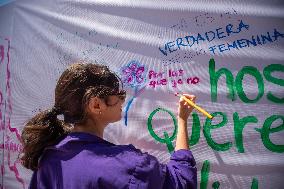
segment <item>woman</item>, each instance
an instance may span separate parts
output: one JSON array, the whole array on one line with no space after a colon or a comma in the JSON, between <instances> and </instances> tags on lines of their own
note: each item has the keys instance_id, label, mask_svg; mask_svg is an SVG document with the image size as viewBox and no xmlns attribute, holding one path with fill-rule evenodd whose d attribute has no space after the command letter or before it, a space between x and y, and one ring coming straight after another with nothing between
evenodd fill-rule
<instances>
[{"instance_id":1,"label":"woman","mask_svg":"<svg viewBox=\"0 0 284 189\"><path fill-rule=\"evenodd\" d=\"M23 149L22 163L25 167L34 171L29 188L62 189L85 189L89 188L108 189L121 189L125 188L136 189L167 189L178 188L183 189L197 188L197 171L195 167L195 161L189 149L187 130L187 120L192 110L192 107L187 106L181 98L179 103L178 130L175 150L172 154L170 160L166 165L160 164L156 158L146 153L143 153L132 145L115 145L103 139L104 128L109 124L121 120L122 104L124 103L126 92L120 89L121 84L120 79L105 66L94 64L86 64L76 63L67 68L63 73L59 79L55 91L55 103L52 109L40 113L28 121L23 130L22 135ZM58 115L63 115L64 121L57 119ZM195 97L191 95L186 96L194 101Z\"/></svg>"}]
</instances>

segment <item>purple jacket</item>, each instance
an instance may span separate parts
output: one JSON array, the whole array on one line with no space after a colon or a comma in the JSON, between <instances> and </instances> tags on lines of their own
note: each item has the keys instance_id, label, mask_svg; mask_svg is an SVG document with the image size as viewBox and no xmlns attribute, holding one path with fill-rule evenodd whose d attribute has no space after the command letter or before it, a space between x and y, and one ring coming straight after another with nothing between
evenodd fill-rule
<instances>
[{"instance_id":1,"label":"purple jacket","mask_svg":"<svg viewBox=\"0 0 284 189\"><path fill-rule=\"evenodd\" d=\"M160 164L156 158L147 153L143 153L132 145L116 145L106 141L94 135L77 132L70 134L55 146L47 148L40 160L39 165L39 169L33 173L30 185L31 189L37 188L42 189L89 189L93 188L98 189L173 189L177 188L182 189L197 189L197 171L194 158L190 150L180 150L173 152L169 161L166 165Z\"/></svg>"}]
</instances>

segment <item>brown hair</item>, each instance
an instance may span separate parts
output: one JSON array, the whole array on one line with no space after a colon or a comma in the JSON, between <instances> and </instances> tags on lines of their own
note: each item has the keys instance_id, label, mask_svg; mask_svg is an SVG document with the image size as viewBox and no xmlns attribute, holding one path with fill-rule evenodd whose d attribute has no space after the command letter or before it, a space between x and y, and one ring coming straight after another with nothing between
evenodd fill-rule
<instances>
[{"instance_id":1,"label":"brown hair","mask_svg":"<svg viewBox=\"0 0 284 189\"><path fill-rule=\"evenodd\" d=\"M96 64L75 63L68 67L61 75L57 83L55 91L55 103L53 108L39 113L29 120L24 127L22 134L23 151L21 159L23 166L29 169L36 170L38 167L38 161L45 148L56 144L65 136L70 132L70 124L79 123L83 123L86 118L85 107L91 97L95 96L104 99L107 104L107 96L112 95L118 95L125 94L125 91L119 89L122 85L120 80L115 73L111 72L108 67ZM65 120L59 120L56 116L62 114Z\"/></svg>"}]
</instances>

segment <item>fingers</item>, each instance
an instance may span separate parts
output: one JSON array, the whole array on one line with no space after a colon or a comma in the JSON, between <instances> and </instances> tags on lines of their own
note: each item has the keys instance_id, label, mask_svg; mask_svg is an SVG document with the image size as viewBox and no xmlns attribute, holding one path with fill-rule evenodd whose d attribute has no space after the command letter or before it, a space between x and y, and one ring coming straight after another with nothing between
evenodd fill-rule
<instances>
[{"instance_id":1,"label":"fingers","mask_svg":"<svg viewBox=\"0 0 284 189\"><path fill-rule=\"evenodd\" d=\"M183 94L183 96L195 103L196 97L195 95L185 94ZM185 105L186 103L185 99L182 97L181 97L179 101L180 103Z\"/></svg>"},{"instance_id":2,"label":"fingers","mask_svg":"<svg viewBox=\"0 0 284 189\"><path fill-rule=\"evenodd\" d=\"M196 100L196 96L194 95L187 94L183 94L183 96L184 96L192 101L195 101Z\"/></svg>"},{"instance_id":3,"label":"fingers","mask_svg":"<svg viewBox=\"0 0 284 189\"><path fill-rule=\"evenodd\" d=\"M179 107L183 109L185 109L191 111L193 110L191 109L195 108L189 103L188 103L186 99L188 99L192 102L195 103L196 97L195 95L185 94L182 95L184 96L180 98L179 103Z\"/></svg>"},{"instance_id":4,"label":"fingers","mask_svg":"<svg viewBox=\"0 0 284 189\"><path fill-rule=\"evenodd\" d=\"M195 103L196 97L196 96L188 94L183 94L183 95L179 100L179 117L185 119L183 120L187 120L187 119L192 111L194 107L189 104L191 103L187 102L189 100L194 103ZM188 99L187 101L185 100Z\"/></svg>"}]
</instances>

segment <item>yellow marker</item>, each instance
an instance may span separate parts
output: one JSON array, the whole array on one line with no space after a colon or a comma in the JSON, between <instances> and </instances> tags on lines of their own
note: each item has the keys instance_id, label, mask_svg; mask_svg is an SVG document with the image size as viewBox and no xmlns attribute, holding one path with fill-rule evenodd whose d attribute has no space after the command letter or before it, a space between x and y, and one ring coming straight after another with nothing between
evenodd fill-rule
<instances>
[{"instance_id":1,"label":"yellow marker","mask_svg":"<svg viewBox=\"0 0 284 189\"><path fill-rule=\"evenodd\" d=\"M211 119L214 117L211 115L206 111L200 107L198 106L193 102L185 96L183 95L181 95L177 93L175 93L175 96L178 96L183 98L189 105L193 107L200 112L206 116L210 119Z\"/></svg>"}]
</instances>

